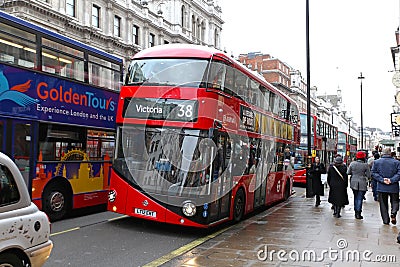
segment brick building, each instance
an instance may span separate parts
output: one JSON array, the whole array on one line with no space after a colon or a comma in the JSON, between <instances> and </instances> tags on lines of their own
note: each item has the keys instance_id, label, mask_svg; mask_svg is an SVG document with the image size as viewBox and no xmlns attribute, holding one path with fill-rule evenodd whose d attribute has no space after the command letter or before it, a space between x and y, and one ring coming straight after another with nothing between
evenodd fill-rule
<instances>
[{"instance_id":1,"label":"brick building","mask_svg":"<svg viewBox=\"0 0 400 267\"><path fill-rule=\"evenodd\" d=\"M275 58L268 54L263 54L259 52L253 52L246 54L239 54L239 61L246 66L251 69L261 74L265 79L283 92L289 95L290 92L291 82L290 74L291 68L289 65L276 58Z\"/></svg>"}]
</instances>

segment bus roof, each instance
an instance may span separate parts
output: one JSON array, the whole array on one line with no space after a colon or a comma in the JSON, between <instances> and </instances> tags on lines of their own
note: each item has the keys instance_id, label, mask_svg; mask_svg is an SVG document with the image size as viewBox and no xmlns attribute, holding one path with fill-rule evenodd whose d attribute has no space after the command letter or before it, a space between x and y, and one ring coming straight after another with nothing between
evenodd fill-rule
<instances>
[{"instance_id":1,"label":"bus roof","mask_svg":"<svg viewBox=\"0 0 400 267\"><path fill-rule=\"evenodd\" d=\"M122 58L119 58L113 55L80 42L49 30L19 18L2 11L0 11L0 22L2 18L3 19L7 20L20 25L22 26L30 29L47 35L56 38L73 45L92 52L93 53L97 54L110 59L121 63L123 62Z\"/></svg>"},{"instance_id":2,"label":"bus roof","mask_svg":"<svg viewBox=\"0 0 400 267\"><path fill-rule=\"evenodd\" d=\"M214 48L205 46L190 44L184 44L176 43L174 44L170 44L155 46L141 51L134 55L133 59L142 58L156 58L160 57L169 58L167 57L176 58L201 58L210 59L214 55L218 55L230 61L233 61L221 51Z\"/></svg>"},{"instance_id":3,"label":"bus roof","mask_svg":"<svg viewBox=\"0 0 400 267\"><path fill-rule=\"evenodd\" d=\"M203 45L187 44L176 43L172 44L168 44L151 47L143 50L139 52L134 55L133 59L150 58L197 58L210 59L214 56L217 56L231 63L251 77L256 80L263 83L267 84L272 91L280 95L286 99L291 102L292 105L297 105L297 103L287 95L279 90L272 84L265 80L265 78L249 69L241 63L235 60L226 54L226 53L212 47L202 46Z\"/></svg>"}]
</instances>

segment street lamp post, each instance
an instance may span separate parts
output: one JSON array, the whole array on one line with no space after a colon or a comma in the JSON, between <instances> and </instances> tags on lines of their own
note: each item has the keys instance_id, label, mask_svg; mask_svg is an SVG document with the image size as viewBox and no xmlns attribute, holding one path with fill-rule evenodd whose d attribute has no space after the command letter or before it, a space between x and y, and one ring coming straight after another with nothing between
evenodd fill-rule
<instances>
[{"instance_id":1,"label":"street lamp post","mask_svg":"<svg viewBox=\"0 0 400 267\"><path fill-rule=\"evenodd\" d=\"M313 197L312 189L312 185L311 178L309 172L311 165L312 161L311 142L311 104L310 97L311 99L310 84L310 59L309 36L309 0L306 0L306 52L307 74L307 149L306 172L306 197Z\"/></svg>"},{"instance_id":2,"label":"street lamp post","mask_svg":"<svg viewBox=\"0 0 400 267\"><path fill-rule=\"evenodd\" d=\"M361 103L361 132L360 130L361 136L361 140L360 145L362 150L364 148L364 144L363 139L364 138L363 131L363 94L362 81L365 77L362 74L362 72L360 72L360 76L357 78L360 79L360 87L361 93L360 97Z\"/></svg>"},{"instance_id":3,"label":"street lamp post","mask_svg":"<svg viewBox=\"0 0 400 267\"><path fill-rule=\"evenodd\" d=\"M348 121L348 133L350 136L351 132L351 118L348 118L347 123Z\"/></svg>"}]
</instances>

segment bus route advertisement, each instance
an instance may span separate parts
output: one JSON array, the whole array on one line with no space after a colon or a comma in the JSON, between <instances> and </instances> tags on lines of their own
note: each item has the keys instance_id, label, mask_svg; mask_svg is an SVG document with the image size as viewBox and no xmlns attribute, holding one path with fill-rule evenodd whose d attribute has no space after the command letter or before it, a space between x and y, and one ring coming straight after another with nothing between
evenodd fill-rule
<instances>
[{"instance_id":1,"label":"bus route advertisement","mask_svg":"<svg viewBox=\"0 0 400 267\"><path fill-rule=\"evenodd\" d=\"M2 65L0 71L0 112L5 115L18 116L50 122L55 122L106 128L114 128L115 124L115 113L118 93L99 89L57 78L8 66Z\"/></svg>"}]
</instances>

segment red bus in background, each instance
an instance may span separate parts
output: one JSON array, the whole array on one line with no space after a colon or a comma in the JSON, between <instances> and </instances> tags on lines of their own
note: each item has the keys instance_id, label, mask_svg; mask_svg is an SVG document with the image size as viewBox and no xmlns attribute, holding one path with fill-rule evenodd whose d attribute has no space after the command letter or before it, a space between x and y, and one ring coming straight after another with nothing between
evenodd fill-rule
<instances>
[{"instance_id":1,"label":"red bus in background","mask_svg":"<svg viewBox=\"0 0 400 267\"><path fill-rule=\"evenodd\" d=\"M357 146L358 142L357 137L351 136L353 135L348 135L348 144L347 142L348 150L348 159L347 164L350 164L354 159L355 161L356 152L357 154L358 148Z\"/></svg>"},{"instance_id":2,"label":"red bus in background","mask_svg":"<svg viewBox=\"0 0 400 267\"><path fill-rule=\"evenodd\" d=\"M348 165L353 161L357 152L357 138L352 136L345 132L339 130L338 135L338 140L337 153L341 155L343 158L345 163Z\"/></svg>"},{"instance_id":3,"label":"red bus in background","mask_svg":"<svg viewBox=\"0 0 400 267\"><path fill-rule=\"evenodd\" d=\"M311 115L311 133L312 161L317 155L320 159L327 167L333 161L334 157L337 153L338 137L338 131L337 127L321 119L314 115ZM307 141L307 114L302 113L300 114L301 130L301 136L300 145L296 152L294 163L295 174L294 177L294 182L305 184L306 182L306 161L308 148Z\"/></svg>"},{"instance_id":4,"label":"red bus in background","mask_svg":"<svg viewBox=\"0 0 400 267\"><path fill-rule=\"evenodd\" d=\"M125 82L121 89L117 112L117 133L116 148L111 176L108 210L144 219L179 225L205 228L230 220L239 221L243 216L259 207L272 204L288 198L292 191L293 173L291 157L299 143L299 116L297 104L259 76L220 51L206 47L193 45L169 44L147 49L136 54L128 69Z\"/></svg>"},{"instance_id":5,"label":"red bus in background","mask_svg":"<svg viewBox=\"0 0 400 267\"><path fill-rule=\"evenodd\" d=\"M338 141L337 150L337 154L341 155L345 164L347 164L348 160L349 151L348 134L348 133L342 131L338 131Z\"/></svg>"}]
</instances>

